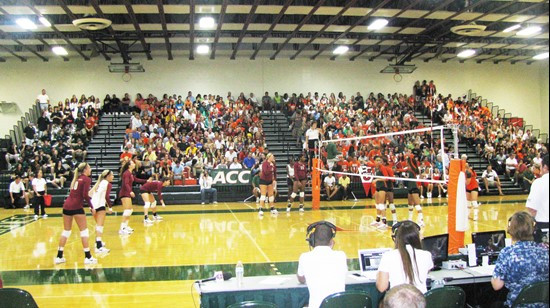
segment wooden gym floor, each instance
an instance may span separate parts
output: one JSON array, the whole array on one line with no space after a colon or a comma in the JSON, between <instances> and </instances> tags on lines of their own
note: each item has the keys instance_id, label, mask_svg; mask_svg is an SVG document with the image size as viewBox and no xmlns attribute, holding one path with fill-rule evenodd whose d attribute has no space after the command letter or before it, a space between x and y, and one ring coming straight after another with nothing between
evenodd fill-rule
<instances>
[{"instance_id":1,"label":"wooden gym floor","mask_svg":"<svg viewBox=\"0 0 550 308\"><path fill-rule=\"evenodd\" d=\"M296 204L290 215L284 211L285 203L276 204L280 210L278 217L272 217L267 211L262 219L258 217L255 203L220 203L216 205L187 205L159 207L159 212L165 220L148 227L143 225L142 207L136 206L130 224L135 230L133 235L125 237L118 236L122 207L114 207L116 214L107 216L103 240L111 251L107 256L94 255L100 262L92 268L84 268L84 257L77 227L73 225L73 231L65 249L66 264L57 266L53 264L62 227L61 208L47 209L48 218L34 221L32 211L0 209L0 274L4 281L4 287L22 288L30 292L40 307L114 307L137 304L141 307L177 306L194 307L193 298L198 306L198 294L190 289L194 280L210 277L215 270L234 271L235 264L240 260L245 264L245 275L295 274L300 253L308 251L305 235L307 224L321 220L329 220L342 229L335 237L335 249L343 250L350 261L350 270L357 269L357 249L393 246L389 231L379 231L369 226L375 216L374 201L369 199L352 202L322 201L320 211L310 211L311 204L307 202L305 213L298 213ZM470 242L470 232L506 229L507 218L516 211L524 209L526 196L505 196L501 197L481 197L480 218L476 223L470 221L470 227L466 235L466 243ZM423 236L447 233L446 200L434 198L432 202L423 199L425 226ZM407 219L406 200L396 200L398 219ZM88 215L88 225L92 240L95 236L95 221Z\"/></svg>"}]
</instances>

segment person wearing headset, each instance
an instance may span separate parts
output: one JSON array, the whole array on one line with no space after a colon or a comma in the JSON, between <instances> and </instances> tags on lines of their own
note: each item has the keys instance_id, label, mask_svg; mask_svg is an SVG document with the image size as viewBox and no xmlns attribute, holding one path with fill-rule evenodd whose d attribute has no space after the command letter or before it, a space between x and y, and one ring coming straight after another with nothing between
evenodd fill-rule
<instances>
[{"instance_id":1,"label":"person wearing headset","mask_svg":"<svg viewBox=\"0 0 550 308\"><path fill-rule=\"evenodd\" d=\"M422 247L420 236L420 226L411 221L407 220L392 225L392 239L394 240L396 249L388 252L383 255L380 262L376 283L376 287L380 292L384 292L390 288L403 284L409 284L413 285L423 293L427 292L426 282L429 272L434 266L431 253L421 249Z\"/></svg>"},{"instance_id":2,"label":"person wearing headset","mask_svg":"<svg viewBox=\"0 0 550 308\"><path fill-rule=\"evenodd\" d=\"M324 298L332 294L345 291L345 280L348 269L346 256L344 252L333 250L334 243L334 238L336 234L336 228L332 223L325 221L319 221L308 226L306 239L313 250L302 254L299 259L297 275L298 281L302 284L307 284L309 292L309 308L316 308L320 306Z\"/></svg>"}]
</instances>

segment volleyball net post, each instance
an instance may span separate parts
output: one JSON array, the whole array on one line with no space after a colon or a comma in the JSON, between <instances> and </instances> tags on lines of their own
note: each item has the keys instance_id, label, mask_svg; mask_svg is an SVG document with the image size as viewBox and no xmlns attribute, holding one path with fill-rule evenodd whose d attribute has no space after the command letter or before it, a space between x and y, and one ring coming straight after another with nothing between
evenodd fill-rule
<instances>
[{"instance_id":1,"label":"volleyball net post","mask_svg":"<svg viewBox=\"0 0 550 308\"><path fill-rule=\"evenodd\" d=\"M468 214L466 192L465 162L463 160L453 159L450 163L448 189L448 231L449 237L448 254L455 254L459 252L459 248L464 247L464 242L465 232L467 228L468 220Z\"/></svg>"}]
</instances>

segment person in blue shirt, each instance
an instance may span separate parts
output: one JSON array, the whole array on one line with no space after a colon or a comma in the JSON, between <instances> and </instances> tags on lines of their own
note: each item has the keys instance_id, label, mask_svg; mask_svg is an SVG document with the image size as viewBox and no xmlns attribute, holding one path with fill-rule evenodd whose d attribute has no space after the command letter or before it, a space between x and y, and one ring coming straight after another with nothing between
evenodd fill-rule
<instances>
[{"instance_id":1,"label":"person in blue shirt","mask_svg":"<svg viewBox=\"0 0 550 308\"><path fill-rule=\"evenodd\" d=\"M509 220L507 232L512 236L513 245L502 249L499 255L495 268L491 282L493 289L498 291L505 286L509 291L505 305L510 308L522 289L531 284L542 281L548 281L549 277L549 254L547 249L543 246L534 242L533 239L535 221L529 213L520 211L514 214ZM524 307L548 307L548 304L533 304Z\"/></svg>"},{"instance_id":2,"label":"person in blue shirt","mask_svg":"<svg viewBox=\"0 0 550 308\"><path fill-rule=\"evenodd\" d=\"M248 157L245 157L243 161L243 165L248 169L251 169L255 164L255 159L252 157L250 151L247 156Z\"/></svg>"},{"instance_id":3,"label":"person in blue shirt","mask_svg":"<svg viewBox=\"0 0 550 308\"><path fill-rule=\"evenodd\" d=\"M178 111L179 111L183 110L184 106L184 103L181 97L182 96L178 96L178 101L177 99L176 104L175 106Z\"/></svg>"}]
</instances>

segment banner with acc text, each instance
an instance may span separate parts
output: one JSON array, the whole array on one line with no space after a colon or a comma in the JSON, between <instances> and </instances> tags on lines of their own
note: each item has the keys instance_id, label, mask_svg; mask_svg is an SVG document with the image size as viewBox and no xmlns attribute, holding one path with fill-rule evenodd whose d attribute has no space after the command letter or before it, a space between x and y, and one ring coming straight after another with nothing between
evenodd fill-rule
<instances>
[{"instance_id":1,"label":"banner with acc text","mask_svg":"<svg viewBox=\"0 0 550 308\"><path fill-rule=\"evenodd\" d=\"M247 169L214 169L210 171L210 175L213 180L213 185L250 185L251 175L251 170Z\"/></svg>"}]
</instances>

